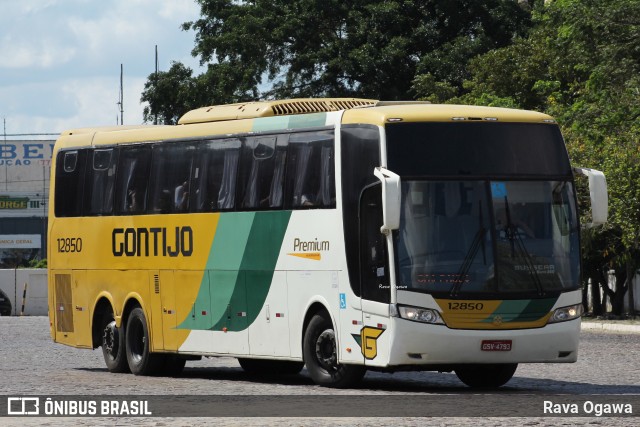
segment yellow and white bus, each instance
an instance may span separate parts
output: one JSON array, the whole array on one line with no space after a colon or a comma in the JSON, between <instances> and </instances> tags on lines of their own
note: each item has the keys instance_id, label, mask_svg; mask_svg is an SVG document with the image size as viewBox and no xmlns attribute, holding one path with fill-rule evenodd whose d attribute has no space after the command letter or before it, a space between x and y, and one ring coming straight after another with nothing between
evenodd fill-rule
<instances>
[{"instance_id":1,"label":"yellow and white bus","mask_svg":"<svg viewBox=\"0 0 640 427\"><path fill-rule=\"evenodd\" d=\"M579 229L574 180L576 170L589 176L593 224L607 220L607 184L599 171L572 168L557 124L546 114L508 109L355 99L297 99L208 107L188 112L176 126L147 126L80 129L64 132L55 144L52 169L48 237L50 326L54 341L75 347L102 350L108 370L143 375L180 373L186 361L206 356L235 356L247 372L298 373L304 366L317 384L344 388L359 380L367 369L383 371L412 370L454 371L465 384L476 387L498 387L512 378L518 363L573 362L577 359L581 307Z\"/></svg>"}]
</instances>

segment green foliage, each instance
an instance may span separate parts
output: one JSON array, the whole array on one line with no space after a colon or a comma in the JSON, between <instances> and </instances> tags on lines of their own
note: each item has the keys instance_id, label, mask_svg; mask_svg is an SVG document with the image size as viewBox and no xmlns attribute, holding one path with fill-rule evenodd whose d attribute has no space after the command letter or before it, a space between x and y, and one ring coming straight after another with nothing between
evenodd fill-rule
<instances>
[{"instance_id":1,"label":"green foliage","mask_svg":"<svg viewBox=\"0 0 640 427\"><path fill-rule=\"evenodd\" d=\"M354 96L388 100L420 98L439 100L460 94L464 80L470 76L466 65L471 58L495 48L508 45L516 36L525 34L531 23L529 11L513 0L361 0L350 2L335 0L197 0L201 8L201 18L183 25L184 30L194 30L196 34L195 47L191 53L209 66L206 73L194 77L189 69L176 62L168 72L149 76L141 101L150 104L145 110L145 121L153 121L156 115L161 123L174 123L181 113L193 107L266 98L312 97L323 96Z\"/></svg>"},{"instance_id":2,"label":"green foliage","mask_svg":"<svg viewBox=\"0 0 640 427\"><path fill-rule=\"evenodd\" d=\"M47 268L47 259L45 258L43 259L34 259L30 260L28 264L28 268L32 268L45 269Z\"/></svg>"},{"instance_id":3,"label":"green foliage","mask_svg":"<svg viewBox=\"0 0 640 427\"><path fill-rule=\"evenodd\" d=\"M148 103L143 112L143 117L145 122L149 122L169 124L175 124L181 115L193 108L197 105L196 94L194 90L195 82L192 78L192 70L180 63L173 63L169 71L150 75L146 83L140 101Z\"/></svg>"},{"instance_id":4,"label":"green foliage","mask_svg":"<svg viewBox=\"0 0 640 427\"><path fill-rule=\"evenodd\" d=\"M555 116L561 124L573 163L603 169L608 180L610 211L609 223L605 228L584 233L585 270L589 276L606 284L606 270L615 269L616 273L634 271L640 265L640 127L638 119L640 114L640 4L637 0L556 0L535 8L534 27L528 37L519 39L513 44L478 57L470 62L471 78L464 84L467 91L460 99L469 103L485 103L493 99L511 99L519 107L545 111ZM620 294L627 289L618 278ZM615 310L621 310L620 303Z\"/></svg>"}]
</instances>

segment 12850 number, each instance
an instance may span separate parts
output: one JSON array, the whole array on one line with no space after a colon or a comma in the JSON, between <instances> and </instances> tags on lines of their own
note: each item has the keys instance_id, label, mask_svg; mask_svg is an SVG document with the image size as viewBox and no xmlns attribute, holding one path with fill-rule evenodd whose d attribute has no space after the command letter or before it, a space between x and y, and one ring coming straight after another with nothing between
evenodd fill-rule
<instances>
[{"instance_id":1,"label":"12850 number","mask_svg":"<svg viewBox=\"0 0 640 427\"><path fill-rule=\"evenodd\" d=\"M478 303L456 302L450 302L449 301L448 306L450 310L481 310L483 309L483 305L482 303Z\"/></svg>"},{"instance_id":2,"label":"12850 number","mask_svg":"<svg viewBox=\"0 0 640 427\"><path fill-rule=\"evenodd\" d=\"M57 238L58 253L78 253L82 251L82 238Z\"/></svg>"}]
</instances>

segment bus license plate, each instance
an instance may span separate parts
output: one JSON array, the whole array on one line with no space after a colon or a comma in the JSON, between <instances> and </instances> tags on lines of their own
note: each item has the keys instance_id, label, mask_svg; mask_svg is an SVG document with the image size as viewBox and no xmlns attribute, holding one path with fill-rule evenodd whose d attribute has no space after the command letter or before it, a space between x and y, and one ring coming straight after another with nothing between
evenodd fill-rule
<instances>
[{"instance_id":1,"label":"bus license plate","mask_svg":"<svg viewBox=\"0 0 640 427\"><path fill-rule=\"evenodd\" d=\"M511 351L512 345L512 340L483 340L481 344L481 351Z\"/></svg>"}]
</instances>

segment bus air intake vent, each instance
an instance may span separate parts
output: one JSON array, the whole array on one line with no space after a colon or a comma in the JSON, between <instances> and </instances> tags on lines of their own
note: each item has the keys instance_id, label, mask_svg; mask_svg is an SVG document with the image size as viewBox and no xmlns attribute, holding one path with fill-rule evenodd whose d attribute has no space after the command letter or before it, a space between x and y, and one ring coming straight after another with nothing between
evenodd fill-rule
<instances>
[{"instance_id":1,"label":"bus air intake vent","mask_svg":"<svg viewBox=\"0 0 640 427\"><path fill-rule=\"evenodd\" d=\"M56 330L60 332L74 332L71 283L71 274L55 274L55 308Z\"/></svg>"},{"instance_id":2,"label":"bus air intake vent","mask_svg":"<svg viewBox=\"0 0 640 427\"><path fill-rule=\"evenodd\" d=\"M277 103L272 106L273 113L277 116L282 115L304 114L311 113L329 112L350 109L366 106L371 106L375 105L376 101L353 99L327 99L325 100L292 100L287 102Z\"/></svg>"},{"instance_id":3,"label":"bus air intake vent","mask_svg":"<svg viewBox=\"0 0 640 427\"><path fill-rule=\"evenodd\" d=\"M159 276L158 274L154 274L154 290L155 294L159 294L160 292L160 285Z\"/></svg>"},{"instance_id":4,"label":"bus air intake vent","mask_svg":"<svg viewBox=\"0 0 640 427\"><path fill-rule=\"evenodd\" d=\"M232 120L251 119L263 117L284 116L289 115L332 112L337 111L362 107L376 106L379 101L368 99L346 98L303 98L297 99L251 102L205 107L188 112L179 119L178 124L183 125Z\"/></svg>"}]
</instances>

